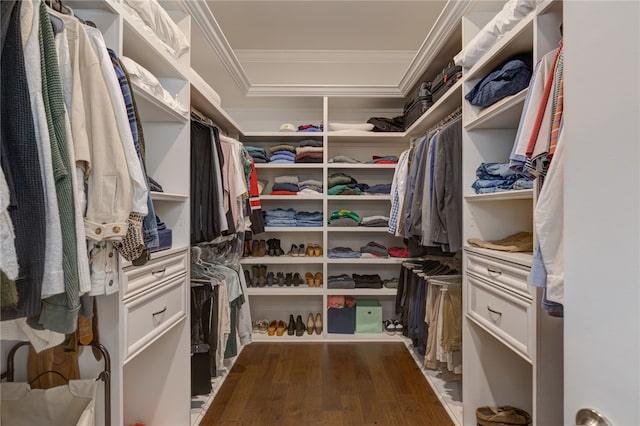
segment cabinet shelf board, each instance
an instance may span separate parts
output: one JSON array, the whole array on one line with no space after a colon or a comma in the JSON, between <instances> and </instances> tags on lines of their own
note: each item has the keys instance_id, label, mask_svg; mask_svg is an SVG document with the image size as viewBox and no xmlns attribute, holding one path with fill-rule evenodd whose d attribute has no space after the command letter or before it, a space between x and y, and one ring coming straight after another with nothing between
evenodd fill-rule
<instances>
[{"instance_id":1,"label":"cabinet shelf board","mask_svg":"<svg viewBox=\"0 0 640 426\"><path fill-rule=\"evenodd\" d=\"M514 253L471 246L465 244L464 250L470 252L476 253L521 265L531 267L533 258L533 252L516 252Z\"/></svg>"},{"instance_id":2,"label":"cabinet shelf board","mask_svg":"<svg viewBox=\"0 0 640 426\"><path fill-rule=\"evenodd\" d=\"M401 264L403 261L410 260L405 258L328 258L326 263L333 264Z\"/></svg>"},{"instance_id":3,"label":"cabinet shelf board","mask_svg":"<svg viewBox=\"0 0 640 426\"><path fill-rule=\"evenodd\" d=\"M395 296L397 292L395 288L368 289L366 288L358 288L354 289L327 289L327 295L341 295L364 296Z\"/></svg>"},{"instance_id":4,"label":"cabinet shelf board","mask_svg":"<svg viewBox=\"0 0 640 426\"><path fill-rule=\"evenodd\" d=\"M522 190L517 190L507 191L485 194L477 194L465 195L464 198L467 202L475 202L498 201L516 200L523 199L533 199L533 189L526 189Z\"/></svg>"},{"instance_id":5,"label":"cabinet shelf board","mask_svg":"<svg viewBox=\"0 0 640 426\"><path fill-rule=\"evenodd\" d=\"M320 163L294 163L286 164L278 163L274 164L266 163L255 163L256 169L319 169L321 170L324 166Z\"/></svg>"},{"instance_id":6,"label":"cabinet shelf board","mask_svg":"<svg viewBox=\"0 0 640 426\"><path fill-rule=\"evenodd\" d=\"M190 68L190 88L191 104L198 110L210 118L223 130L232 135L238 135L242 134L240 127L221 107L215 100L219 97L210 85L192 68Z\"/></svg>"},{"instance_id":7,"label":"cabinet shelf board","mask_svg":"<svg viewBox=\"0 0 640 426\"><path fill-rule=\"evenodd\" d=\"M265 256L261 257L243 257L239 263L248 265L261 264L277 265L280 264L286 265L293 264L322 264L324 258L321 256Z\"/></svg>"},{"instance_id":8,"label":"cabinet shelf board","mask_svg":"<svg viewBox=\"0 0 640 426\"><path fill-rule=\"evenodd\" d=\"M533 23L536 12L532 11L491 48L491 50L484 54L481 60L477 63L463 76L463 80L468 81L482 78L488 74L496 67L512 56L520 53L531 52L533 49Z\"/></svg>"},{"instance_id":9,"label":"cabinet shelf board","mask_svg":"<svg viewBox=\"0 0 640 426\"><path fill-rule=\"evenodd\" d=\"M385 169L395 169L398 164L382 164L360 163L353 164L351 163L328 163L327 167L330 169L366 169L370 170Z\"/></svg>"},{"instance_id":10,"label":"cabinet shelf board","mask_svg":"<svg viewBox=\"0 0 640 426\"><path fill-rule=\"evenodd\" d=\"M471 119L465 126L466 130L479 129L494 129L517 128L528 89L524 89L518 93L507 97L488 107L481 110L476 118Z\"/></svg>"},{"instance_id":11,"label":"cabinet shelf board","mask_svg":"<svg viewBox=\"0 0 640 426\"><path fill-rule=\"evenodd\" d=\"M321 194L317 195L260 195L260 200L322 200L323 198Z\"/></svg>"},{"instance_id":12,"label":"cabinet shelf board","mask_svg":"<svg viewBox=\"0 0 640 426\"><path fill-rule=\"evenodd\" d=\"M143 29L131 19L130 13L117 3L112 6L124 17L123 34L123 53L147 69L155 76L159 78L175 78L187 81L186 74L176 60L169 55L161 46L158 38L147 35Z\"/></svg>"},{"instance_id":13,"label":"cabinet shelf board","mask_svg":"<svg viewBox=\"0 0 640 426\"><path fill-rule=\"evenodd\" d=\"M142 120L146 122L173 122L184 123L188 120L188 116L184 115L167 104L163 100L158 98L136 83L132 81L133 91L136 98L136 103Z\"/></svg>"},{"instance_id":14,"label":"cabinet shelf board","mask_svg":"<svg viewBox=\"0 0 640 426\"><path fill-rule=\"evenodd\" d=\"M267 287L251 287L247 288L247 294L251 296L323 296L323 287L310 287L306 285L301 285L297 287L292 286L288 287L273 286Z\"/></svg>"},{"instance_id":15,"label":"cabinet shelf board","mask_svg":"<svg viewBox=\"0 0 640 426\"><path fill-rule=\"evenodd\" d=\"M357 132L335 131L327 133L330 143L348 142L365 143L372 142L376 143L387 142L397 143L398 142L406 142L406 137L404 132L363 132L365 131Z\"/></svg>"},{"instance_id":16,"label":"cabinet shelf board","mask_svg":"<svg viewBox=\"0 0 640 426\"><path fill-rule=\"evenodd\" d=\"M289 227L269 227L265 227L265 232L297 232L303 233L306 232L319 232L323 231L324 227L297 227L293 226Z\"/></svg>"},{"instance_id":17,"label":"cabinet shelf board","mask_svg":"<svg viewBox=\"0 0 640 426\"><path fill-rule=\"evenodd\" d=\"M462 87L463 79L458 81L436 102L417 120L410 126L405 133L409 137L418 137L423 135L440 121L444 119L452 112L462 104Z\"/></svg>"},{"instance_id":18,"label":"cabinet shelf board","mask_svg":"<svg viewBox=\"0 0 640 426\"><path fill-rule=\"evenodd\" d=\"M187 246L179 246L177 247L173 247L169 249L165 250L161 250L156 252L151 253L150 260L156 259L160 257L167 256L180 252L186 251L190 248ZM124 259L125 258L120 258L120 265L122 269L133 265L131 262Z\"/></svg>"},{"instance_id":19,"label":"cabinet shelf board","mask_svg":"<svg viewBox=\"0 0 640 426\"><path fill-rule=\"evenodd\" d=\"M67 0L64 4L72 7L76 11L84 9L93 10L101 10L106 11L112 13L117 13L116 8L112 4L115 0L94 1L96 0ZM82 16L79 13L78 16Z\"/></svg>"},{"instance_id":20,"label":"cabinet shelf board","mask_svg":"<svg viewBox=\"0 0 640 426\"><path fill-rule=\"evenodd\" d=\"M544 0L537 4L536 14L541 15L545 13L550 9L558 5L562 6L561 5L562 2L558 0Z\"/></svg>"},{"instance_id":21,"label":"cabinet shelf board","mask_svg":"<svg viewBox=\"0 0 640 426\"><path fill-rule=\"evenodd\" d=\"M327 198L329 200L335 200L364 201L390 201L391 197L388 193L383 195L328 195Z\"/></svg>"},{"instance_id":22,"label":"cabinet shelf board","mask_svg":"<svg viewBox=\"0 0 640 426\"><path fill-rule=\"evenodd\" d=\"M321 140L325 134L324 132L280 132L277 131L273 132L245 132L242 138L242 142L284 142L288 143L311 139L317 140Z\"/></svg>"},{"instance_id":23,"label":"cabinet shelf board","mask_svg":"<svg viewBox=\"0 0 640 426\"><path fill-rule=\"evenodd\" d=\"M179 202L183 202L187 200L189 195L183 194L163 192L159 192L151 191L151 197L153 201L162 201Z\"/></svg>"},{"instance_id":24,"label":"cabinet shelf board","mask_svg":"<svg viewBox=\"0 0 640 426\"><path fill-rule=\"evenodd\" d=\"M364 226L350 227L330 227L330 226L326 229L330 232L347 232L370 233L388 233L388 227L368 227Z\"/></svg>"}]
</instances>

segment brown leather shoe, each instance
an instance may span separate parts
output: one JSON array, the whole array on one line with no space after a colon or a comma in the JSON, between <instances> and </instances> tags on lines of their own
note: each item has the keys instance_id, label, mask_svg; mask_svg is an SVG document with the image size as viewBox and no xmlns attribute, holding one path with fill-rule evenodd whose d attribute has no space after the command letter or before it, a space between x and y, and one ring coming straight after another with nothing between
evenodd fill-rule
<instances>
[{"instance_id":1,"label":"brown leather shoe","mask_svg":"<svg viewBox=\"0 0 640 426\"><path fill-rule=\"evenodd\" d=\"M322 332L323 328L323 324L322 317L321 313L318 313L315 318L315 328L316 334L320 335Z\"/></svg>"},{"instance_id":2,"label":"brown leather shoe","mask_svg":"<svg viewBox=\"0 0 640 426\"><path fill-rule=\"evenodd\" d=\"M277 322L276 335L279 336L283 336L284 333L287 329L287 325L284 321L280 320Z\"/></svg>"},{"instance_id":3,"label":"brown leather shoe","mask_svg":"<svg viewBox=\"0 0 640 426\"><path fill-rule=\"evenodd\" d=\"M269 324L267 331L267 333L269 336L273 336L276 332L278 325L278 321L276 320L272 320Z\"/></svg>"},{"instance_id":4,"label":"brown leather shoe","mask_svg":"<svg viewBox=\"0 0 640 426\"><path fill-rule=\"evenodd\" d=\"M259 240L258 252L258 256L261 257L262 257L266 256L267 252L266 244L265 240Z\"/></svg>"},{"instance_id":5,"label":"brown leather shoe","mask_svg":"<svg viewBox=\"0 0 640 426\"><path fill-rule=\"evenodd\" d=\"M314 247L313 249L314 244L309 244L306 246L306 250L305 252L306 256L314 256Z\"/></svg>"},{"instance_id":6,"label":"brown leather shoe","mask_svg":"<svg viewBox=\"0 0 640 426\"><path fill-rule=\"evenodd\" d=\"M258 240L254 240L252 241L251 256L256 257L260 256L259 255L259 242Z\"/></svg>"},{"instance_id":7,"label":"brown leather shoe","mask_svg":"<svg viewBox=\"0 0 640 426\"><path fill-rule=\"evenodd\" d=\"M251 256L251 244L250 240L245 240L243 246L243 257L247 257Z\"/></svg>"}]
</instances>

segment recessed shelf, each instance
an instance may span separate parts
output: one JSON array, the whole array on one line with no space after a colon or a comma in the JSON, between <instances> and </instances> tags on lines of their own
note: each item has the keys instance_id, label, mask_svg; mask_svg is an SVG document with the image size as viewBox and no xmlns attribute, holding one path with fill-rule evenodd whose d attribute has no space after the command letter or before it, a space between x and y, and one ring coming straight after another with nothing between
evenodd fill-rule
<instances>
[{"instance_id":1,"label":"recessed shelf","mask_svg":"<svg viewBox=\"0 0 640 426\"><path fill-rule=\"evenodd\" d=\"M372 288L356 288L354 289L327 289L326 293L329 295L341 295L364 296L393 296L397 294L397 289L393 288L382 288L378 289Z\"/></svg>"},{"instance_id":2,"label":"recessed shelf","mask_svg":"<svg viewBox=\"0 0 640 426\"><path fill-rule=\"evenodd\" d=\"M333 131L335 132L328 132L327 134L330 143L348 142L363 143L373 142L374 143L382 143L386 142L391 143L406 142L406 137L404 132L341 132Z\"/></svg>"},{"instance_id":3,"label":"recessed shelf","mask_svg":"<svg viewBox=\"0 0 640 426\"><path fill-rule=\"evenodd\" d=\"M297 227L293 226L289 227L271 227L265 226L265 232L319 232L323 231L324 227Z\"/></svg>"},{"instance_id":4,"label":"recessed shelf","mask_svg":"<svg viewBox=\"0 0 640 426\"><path fill-rule=\"evenodd\" d=\"M223 130L231 135L242 134L240 127L221 107L218 102L219 96L192 67L189 71L190 77L190 91L191 105L211 119Z\"/></svg>"},{"instance_id":5,"label":"recessed shelf","mask_svg":"<svg viewBox=\"0 0 640 426\"><path fill-rule=\"evenodd\" d=\"M387 194L383 195L328 195L327 198L329 200L347 200L354 201L352 200L363 201L391 201L391 196Z\"/></svg>"},{"instance_id":6,"label":"recessed shelf","mask_svg":"<svg viewBox=\"0 0 640 426\"><path fill-rule=\"evenodd\" d=\"M463 80L468 81L474 80L482 78L488 74L496 67L514 55L522 53L531 52L533 44L533 23L536 12L534 10L524 18L512 29L507 33L493 46L491 50L483 55L481 60L475 65L463 76Z\"/></svg>"},{"instance_id":7,"label":"recessed shelf","mask_svg":"<svg viewBox=\"0 0 640 426\"><path fill-rule=\"evenodd\" d=\"M253 143L258 142L283 142L287 143L294 142L298 142L311 139L318 140L322 140L325 133L323 132L245 132L241 140L243 142L249 142Z\"/></svg>"},{"instance_id":8,"label":"recessed shelf","mask_svg":"<svg viewBox=\"0 0 640 426\"><path fill-rule=\"evenodd\" d=\"M407 136L416 137L422 136L439 122L444 119L457 108L461 106L462 98L462 85L463 81L462 79L457 82L419 118L405 132Z\"/></svg>"},{"instance_id":9,"label":"recessed shelf","mask_svg":"<svg viewBox=\"0 0 640 426\"><path fill-rule=\"evenodd\" d=\"M466 130L481 129L494 129L517 128L520 118L528 89L524 89L518 93L507 97L486 108L480 110L476 117L471 119L465 126ZM475 109L478 107L469 107Z\"/></svg>"},{"instance_id":10,"label":"recessed shelf","mask_svg":"<svg viewBox=\"0 0 640 426\"><path fill-rule=\"evenodd\" d=\"M484 194L479 194L465 195L464 198L467 202L471 202L502 201L510 200L529 199L533 199L533 189L526 189L522 190L516 190L506 191Z\"/></svg>"},{"instance_id":11,"label":"recessed shelf","mask_svg":"<svg viewBox=\"0 0 640 426\"><path fill-rule=\"evenodd\" d=\"M297 200L295 201L302 200L322 200L323 198L322 194L317 195L260 195L260 200Z\"/></svg>"},{"instance_id":12,"label":"recessed shelf","mask_svg":"<svg viewBox=\"0 0 640 426\"><path fill-rule=\"evenodd\" d=\"M183 202L187 200L189 196L186 194L171 193L163 192L159 192L151 191L151 197L153 201L160 201L179 202Z\"/></svg>"},{"instance_id":13,"label":"recessed shelf","mask_svg":"<svg viewBox=\"0 0 640 426\"><path fill-rule=\"evenodd\" d=\"M330 169L366 169L370 170L385 169L395 169L398 164L383 164L361 163L328 163L327 166Z\"/></svg>"},{"instance_id":14,"label":"recessed shelf","mask_svg":"<svg viewBox=\"0 0 640 426\"><path fill-rule=\"evenodd\" d=\"M256 287L251 287L247 288L247 294L251 296L323 296L323 287L310 287L307 285L301 285L297 287L293 286L285 286L283 287L275 285L274 286Z\"/></svg>"},{"instance_id":15,"label":"recessed shelf","mask_svg":"<svg viewBox=\"0 0 640 426\"><path fill-rule=\"evenodd\" d=\"M324 258L321 256L264 256L260 257L243 257L240 262L242 264L252 265L257 264L268 264L272 265L281 264L322 264Z\"/></svg>"},{"instance_id":16,"label":"recessed shelf","mask_svg":"<svg viewBox=\"0 0 640 426\"><path fill-rule=\"evenodd\" d=\"M273 163L275 164L267 163L255 163L256 169L320 169L320 171L323 167L322 163Z\"/></svg>"},{"instance_id":17,"label":"recessed shelf","mask_svg":"<svg viewBox=\"0 0 640 426\"><path fill-rule=\"evenodd\" d=\"M368 227L364 226L350 227L334 227L328 226L326 231L333 232L348 232L379 233L388 233L388 227Z\"/></svg>"},{"instance_id":18,"label":"recessed shelf","mask_svg":"<svg viewBox=\"0 0 640 426\"><path fill-rule=\"evenodd\" d=\"M136 83L132 81L133 91L135 97L137 107L144 122L178 122L183 123L188 120L188 116L182 114L164 102L162 99L158 98Z\"/></svg>"}]
</instances>

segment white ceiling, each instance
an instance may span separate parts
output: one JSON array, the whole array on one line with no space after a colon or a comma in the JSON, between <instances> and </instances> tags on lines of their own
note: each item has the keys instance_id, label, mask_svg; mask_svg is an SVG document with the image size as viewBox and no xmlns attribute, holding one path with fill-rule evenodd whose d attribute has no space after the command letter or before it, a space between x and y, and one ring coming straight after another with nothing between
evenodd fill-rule
<instances>
[{"instance_id":1,"label":"white ceiling","mask_svg":"<svg viewBox=\"0 0 640 426\"><path fill-rule=\"evenodd\" d=\"M361 97L368 96L401 98L418 80L427 67L443 67L460 48L461 33L451 31L466 2L455 0L384 0L342 0L338 1L320 0L207 0L185 2L193 15L191 65L220 95L224 109L275 107L291 103L293 95L302 104L316 102L311 98L324 95ZM452 54L434 55L443 47Z\"/></svg>"}]
</instances>

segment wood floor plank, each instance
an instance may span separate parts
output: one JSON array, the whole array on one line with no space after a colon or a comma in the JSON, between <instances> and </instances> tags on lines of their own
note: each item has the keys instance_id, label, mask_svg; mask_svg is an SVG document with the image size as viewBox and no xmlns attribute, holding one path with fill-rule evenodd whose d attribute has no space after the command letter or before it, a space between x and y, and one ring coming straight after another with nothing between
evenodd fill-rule
<instances>
[{"instance_id":1,"label":"wood floor plank","mask_svg":"<svg viewBox=\"0 0 640 426\"><path fill-rule=\"evenodd\" d=\"M253 343L244 348L224 383L200 423L201 426L235 425L382 425L386 426L419 424L445 426L453 424L403 343Z\"/></svg>"}]
</instances>

